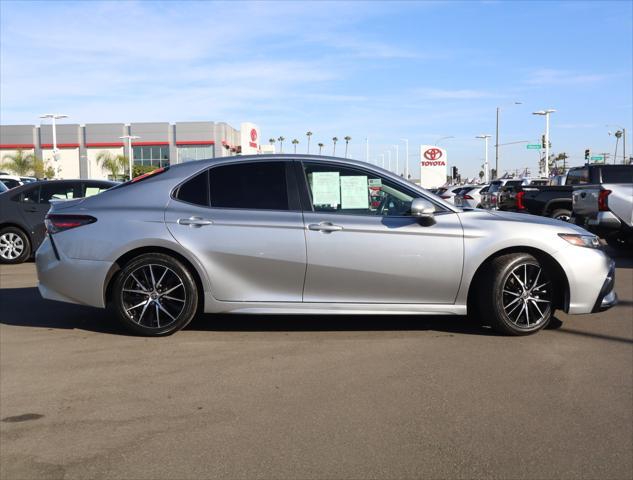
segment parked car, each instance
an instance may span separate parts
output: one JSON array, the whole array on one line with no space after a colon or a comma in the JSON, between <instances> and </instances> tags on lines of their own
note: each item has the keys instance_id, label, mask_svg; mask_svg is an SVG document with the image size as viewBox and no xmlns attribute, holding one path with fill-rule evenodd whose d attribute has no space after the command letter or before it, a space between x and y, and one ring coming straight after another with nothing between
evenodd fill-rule
<instances>
[{"instance_id":1,"label":"parked car","mask_svg":"<svg viewBox=\"0 0 633 480\"><path fill-rule=\"evenodd\" d=\"M497 209L497 198L499 190L507 183L511 181L518 181L513 179L498 179L492 181L489 186L488 190L481 195L481 207L485 209Z\"/></svg>"},{"instance_id":2,"label":"parked car","mask_svg":"<svg viewBox=\"0 0 633 480\"><path fill-rule=\"evenodd\" d=\"M633 166L627 165L613 165L591 164L570 169L566 178L566 186L524 186L517 188L513 195L509 195L500 207L504 211L514 211L553 218L564 221L570 221L572 214L572 192L581 185L599 185L605 183L617 183L623 179L629 177ZM584 219L579 218L577 223L584 224Z\"/></svg>"},{"instance_id":3,"label":"parked car","mask_svg":"<svg viewBox=\"0 0 633 480\"><path fill-rule=\"evenodd\" d=\"M444 191L438 194L438 196L449 203L454 204L454 200L456 195L465 188L468 186L462 185L457 186L453 186L449 187Z\"/></svg>"},{"instance_id":4,"label":"parked car","mask_svg":"<svg viewBox=\"0 0 633 480\"><path fill-rule=\"evenodd\" d=\"M0 181L0 194L5 192L9 190L7 186L6 188L6 185Z\"/></svg>"},{"instance_id":5,"label":"parked car","mask_svg":"<svg viewBox=\"0 0 633 480\"><path fill-rule=\"evenodd\" d=\"M24 176L19 176L20 180L24 183L28 183L37 181L38 180L36 177Z\"/></svg>"},{"instance_id":6,"label":"parked car","mask_svg":"<svg viewBox=\"0 0 633 480\"><path fill-rule=\"evenodd\" d=\"M7 188L11 189L15 188L24 184L24 183L19 176L4 174L5 175L0 175L0 182L4 184Z\"/></svg>"},{"instance_id":7,"label":"parked car","mask_svg":"<svg viewBox=\"0 0 633 480\"><path fill-rule=\"evenodd\" d=\"M455 197L454 204L459 207L466 208L481 208L481 198L482 192L484 193L488 191L489 185L477 185L473 186L469 186L459 191L459 192Z\"/></svg>"},{"instance_id":8,"label":"parked car","mask_svg":"<svg viewBox=\"0 0 633 480\"><path fill-rule=\"evenodd\" d=\"M464 314L476 311L502 333L520 335L536 332L547 325L556 308L572 314L596 312L616 304L613 261L599 248L598 238L578 226L542 218L521 216L510 213L460 209L392 173L364 162L312 155L269 155L230 157L181 163L107 190L98 196L53 204L46 220L48 235L35 255L40 291L44 298L110 309L114 317L138 334L153 336L170 334L186 326L198 312L338 314ZM380 186L382 200L378 206L372 206L369 193Z\"/></svg>"},{"instance_id":9,"label":"parked car","mask_svg":"<svg viewBox=\"0 0 633 480\"><path fill-rule=\"evenodd\" d=\"M21 263L27 260L43 241L46 231L44 223L45 216L53 201L71 199L94 195L117 184L113 182L97 180L52 180L46 181L31 182L13 189L0 195L0 263L6 264L13 263Z\"/></svg>"},{"instance_id":10,"label":"parked car","mask_svg":"<svg viewBox=\"0 0 633 480\"><path fill-rule=\"evenodd\" d=\"M584 227L604 238L611 245L615 247L625 247L630 249L633 245L633 165L628 170L628 175L623 175L618 179L620 183L603 183L598 186L579 186L574 188L573 195L573 213L575 217L584 219Z\"/></svg>"}]
</instances>

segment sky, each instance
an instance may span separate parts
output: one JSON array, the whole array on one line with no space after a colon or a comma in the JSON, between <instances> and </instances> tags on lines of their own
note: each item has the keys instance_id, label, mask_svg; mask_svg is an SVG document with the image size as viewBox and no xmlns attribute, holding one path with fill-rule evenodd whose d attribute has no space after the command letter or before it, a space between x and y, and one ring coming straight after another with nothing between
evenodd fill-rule
<instances>
[{"instance_id":1,"label":"sky","mask_svg":"<svg viewBox=\"0 0 633 480\"><path fill-rule=\"evenodd\" d=\"M625 127L629 152L633 152L633 50L633 1L607 1L327 2L147 2L33 2L0 0L0 124L37 124L41 113L57 112L69 115L68 123L179 121L224 121L236 127L246 120L260 125L262 138L285 136L287 152L293 138L299 139L298 152L306 152L306 131L313 131L311 144L325 143L324 153L332 154L332 137L351 136L350 156L365 160L367 138L371 163L390 149L394 165L397 144L400 164L404 161L405 139L409 140L411 171L417 167L420 145L439 142L448 152L449 164L457 166L462 175L476 176L484 160L484 142L474 136L490 133L489 160L493 165L496 110L500 106L500 170L529 168L537 173L538 150L528 150L523 142L538 143L546 122L532 111L553 108L550 132L553 153L567 152L572 164L582 164L586 147L595 152L615 152L615 138L607 133Z\"/></svg>"}]
</instances>

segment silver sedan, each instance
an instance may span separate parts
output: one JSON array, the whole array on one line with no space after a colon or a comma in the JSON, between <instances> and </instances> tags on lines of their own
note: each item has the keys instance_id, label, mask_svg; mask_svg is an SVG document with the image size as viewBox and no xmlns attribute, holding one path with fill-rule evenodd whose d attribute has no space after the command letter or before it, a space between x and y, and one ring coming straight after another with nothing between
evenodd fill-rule
<instances>
[{"instance_id":1,"label":"silver sedan","mask_svg":"<svg viewBox=\"0 0 633 480\"><path fill-rule=\"evenodd\" d=\"M403 314L464 315L475 312L504 334L519 335L533 333L547 325L556 308L574 314L597 312L615 304L613 261L600 250L597 237L574 225L536 216L476 210L464 211L387 171L362 162L318 156L270 155L224 158L184 163L161 169L90 198L54 203L46 219L48 236L35 255L41 293L45 298L111 309L112 316L137 333L150 336L171 334L187 325L198 312L232 312L256 314Z\"/></svg>"}]
</instances>

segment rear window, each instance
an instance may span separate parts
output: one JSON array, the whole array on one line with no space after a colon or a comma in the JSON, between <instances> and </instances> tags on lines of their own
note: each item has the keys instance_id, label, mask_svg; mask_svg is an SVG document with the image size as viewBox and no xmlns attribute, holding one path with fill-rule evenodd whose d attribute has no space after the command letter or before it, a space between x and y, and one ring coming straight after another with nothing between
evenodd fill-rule
<instances>
[{"instance_id":1,"label":"rear window","mask_svg":"<svg viewBox=\"0 0 633 480\"><path fill-rule=\"evenodd\" d=\"M128 186L158 175L164 173L171 167L167 166L166 167L162 167L143 174L136 177L123 183L114 186L107 190L113 190Z\"/></svg>"},{"instance_id":2,"label":"rear window","mask_svg":"<svg viewBox=\"0 0 633 480\"><path fill-rule=\"evenodd\" d=\"M496 182L492 182L490 186L488 191L492 193L497 192L502 184L502 182L498 181L494 181Z\"/></svg>"},{"instance_id":3,"label":"rear window","mask_svg":"<svg viewBox=\"0 0 633 480\"><path fill-rule=\"evenodd\" d=\"M570 185L589 184L589 172L588 168L578 168L576 169L572 169L568 172L566 181L566 185Z\"/></svg>"},{"instance_id":4,"label":"rear window","mask_svg":"<svg viewBox=\"0 0 633 480\"><path fill-rule=\"evenodd\" d=\"M621 165L623 166L611 166L607 168L602 168L602 183L633 183L633 166Z\"/></svg>"}]
</instances>

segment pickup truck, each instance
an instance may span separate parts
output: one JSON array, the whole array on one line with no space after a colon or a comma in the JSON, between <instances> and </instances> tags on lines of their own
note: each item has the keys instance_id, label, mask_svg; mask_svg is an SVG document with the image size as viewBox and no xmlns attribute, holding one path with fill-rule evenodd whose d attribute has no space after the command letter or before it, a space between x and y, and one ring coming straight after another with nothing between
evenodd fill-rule
<instances>
[{"instance_id":1,"label":"pickup truck","mask_svg":"<svg viewBox=\"0 0 633 480\"><path fill-rule=\"evenodd\" d=\"M572 217L572 196L575 189L583 185L600 185L604 183L618 183L618 179L625 178L633 167L629 165L618 165L588 164L581 167L575 167L569 170L564 186L541 186L537 185L519 186L503 193L497 205L500 210L513 211L554 218L564 221L570 221ZM584 224L584 218L577 218L575 223Z\"/></svg>"},{"instance_id":2,"label":"pickup truck","mask_svg":"<svg viewBox=\"0 0 633 480\"><path fill-rule=\"evenodd\" d=\"M605 239L608 244L617 248L630 248L633 244L633 166L631 166L628 178L619 179L623 183L604 183L598 186L587 185L574 188L573 195L573 213L575 218L584 220L583 226L588 230Z\"/></svg>"}]
</instances>

